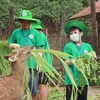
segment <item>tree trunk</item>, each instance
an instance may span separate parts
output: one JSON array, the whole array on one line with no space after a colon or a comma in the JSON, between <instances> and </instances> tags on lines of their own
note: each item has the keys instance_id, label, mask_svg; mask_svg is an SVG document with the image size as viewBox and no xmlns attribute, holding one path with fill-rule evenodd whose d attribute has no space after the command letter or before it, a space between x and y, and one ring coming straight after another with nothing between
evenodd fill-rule
<instances>
[{"instance_id":1,"label":"tree trunk","mask_svg":"<svg viewBox=\"0 0 100 100\"><path fill-rule=\"evenodd\" d=\"M66 33L64 31L64 27L66 23L67 19L67 15L65 9L62 9L61 23L60 28L61 26L60 31L60 48L62 52L63 50L65 45L68 41L68 39ZM63 67L61 67L62 76L63 75L65 74L65 71Z\"/></svg>"},{"instance_id":2,"label":"tree trunk","mask_svg":"<svg viewBox=\"0 0 100 100\"><path fill-rule=\"evenodd\" d=\"M97 30L96 25L97 27L96 22L96 13L95 0L90 0L91 4L91 20L92 30L93 40L92 44L93 44L94 49L98 55L98 50L94 48L98 48L98 43L97 39L98 41L97 36Z\"/></svg>"},{"instance_id":3,"label":"tree trunk","mask_svg":"<svg viewBox=\"0 0 100 100\"><path fill-rule=\"evenodd\" d=\"M12 32L15 28L14 15L14 8L12 6L9 10L9 31L8 36L10 36Z\"/></svg>"},{"instance_id":4,"label":"tree trunk","mask_svg":"<svg viewBox=\"0 0 100 100\"><path fill-rule=\"evenodd\" d=\"M2 35L2 28L0 24L0 35Z\"/></svg>"},{"instance_id":5,"label":"tree trunk","mask_svg":"<svg viewBox=\"0 0 100 100\"><path fill-rule=\"evenodd\" d=\"M98 52L99 59L100 61L100 19L98 22L98 50L97 48Z\"/></svg>"},{"instance_id":6,"label":"tree trunk","mask_svg":"<svg viewBox=\"0 0 100 100\"><path fill-rule=\"evenodd\" d=\"M66 42L68 42L67 36L65 32L64 31L64 27L66 23L67 19L66 20L67 17L66 12L63 8L62 13L63 11L61 18L61 23L60 28L61 26L60 31L60 38L61 36L60 40L61 41L60 44L61 42L60 46L61 44L61 49L63 49Z\"/></svg>"}]
</instances>

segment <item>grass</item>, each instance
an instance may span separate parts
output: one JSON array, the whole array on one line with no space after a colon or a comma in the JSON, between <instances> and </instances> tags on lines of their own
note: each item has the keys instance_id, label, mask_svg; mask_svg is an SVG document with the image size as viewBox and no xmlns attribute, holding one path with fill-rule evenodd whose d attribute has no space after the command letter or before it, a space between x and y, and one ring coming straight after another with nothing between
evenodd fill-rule
<instances>
[{"instance_id":1,"label":"grass","mask_svg":"<svg viewBox=\"0 0 100 100\"><path fill-rule=\"evenodd\" d=\"M49 87L49 100L65 100L65 88L60 87L58 90L56 87Z\"/></svg>"},{"instance_id":2,"label":"grass","mask_svg":"<svg viewBox=\"0 0 100 100\"><path fill-rule=\"evenodd\" d=\"M4 58L5 55L10 53L11 51L8 46L7 43L7 41L6 40L2 40L1 42L0 40L0 76L4 76L9 75L11 71L10 62L5 59Z\"/></svg>"}]
</instances>

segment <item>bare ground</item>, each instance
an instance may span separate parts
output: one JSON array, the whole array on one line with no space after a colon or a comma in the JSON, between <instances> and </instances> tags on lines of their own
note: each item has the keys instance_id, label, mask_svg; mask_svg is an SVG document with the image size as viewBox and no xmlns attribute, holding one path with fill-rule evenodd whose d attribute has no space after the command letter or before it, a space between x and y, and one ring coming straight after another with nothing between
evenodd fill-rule
<instances>
[{"instance_id":1,"label":"bare ground","mask_svg":"<svg viewBox=\"0 0 100 100\"><path fill-rule=\"evenodd\" d=\"M100 100L100 87L94 86L90 86L88 90L88 100ZM54 95L57 91L58 90L54 87L55 88L50 88L53 90L49 93L52 95L48 95L51 97L53 94L54 91ZM62 88L61 88L60 93L62 92L63 94L64 92L64 98L65 96L65 87L64 87ZM51 100L58 100L57 98L55 99L48 99ZM66 100L63 98L61 99L60 100ZM61 95L61 96L62 96L63 95ZM60 95L60 94L59 94L59 95Z\"/></svg>"},{"instance_id":2,"label":"bare ground","mask_svg":"<svg viewBox=\"0 0 100 100\"><path fill-rule=\"evenodd\" d=\"M95 86L91 86L90 88L89 86L88 95L88 100L100 100L100 87Z\"/></svg>"}]
</instances>

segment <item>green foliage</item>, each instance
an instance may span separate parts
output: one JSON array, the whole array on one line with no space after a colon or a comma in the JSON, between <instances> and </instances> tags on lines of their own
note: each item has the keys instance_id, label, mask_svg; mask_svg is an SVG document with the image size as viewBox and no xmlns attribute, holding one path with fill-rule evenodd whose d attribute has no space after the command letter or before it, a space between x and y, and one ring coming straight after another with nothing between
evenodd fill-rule
<instances>
[{"instance_id":1,"label":"green foliage","mask_svg":"<svg viewBox=\"0 0 100 100\"><path fill-rule=\"evenodd\" d=\"M9 7L9 3L7 1L3 2L5 1L0 1L0 10L1 8L0 13L1 13L0 16L0 20L1 18L0 23L3 28L5 28L6 27L8 22L9 16L9 12L8 11Z\"/></svg>"},{"instance_id":2,"label":"green foliage","mask_svg":"<svg viewBox=\"0 0 100 100\"><path fill-rule=\"evenodd\" d=\"M17 17L20 10L24 9L28 9L32 11L33 12L33 16L37 18L39 18L45 21L52 20L55 22L60 23L61 21L61 16L62 16L64 12L63 11L67 12L66 13L66 19L68 19L68 18L82 9L83 9L83 5L82 1L84 0L0 0L0 10L1 8L0 13L1 13L0 16L0 23L2 27L3 29L4 27L4 29L8 27L9 11L9 10L12 6L14 9L15 18Z\"/></svg>"},{"instance_id":3,"label":"green foliage","mask_svg":"<svg viewBox=\"0 0 100 100\"><path fill-rule=\"evenodd\" d=\"M5 55L11 52L9 48L8 49L7 41L3 40L4 41L0 41L0 75L3 76L9 75L11 71L10 63L5 59L4 60L4 55Z\"/></svg>"},{"instance_id":4,"label":"green foliage","mask_svg":"<svg viewBox=\"0 0 100 100\"><path fill-rule=\"evenodd\" d=\"M90 82L93 82L99 85L100 85L100 80L99 82L100 78L100 64L98 61L97 63L96 57L96 53L94 51L84 54L75 61L77 62L75 62L78 67L83 71L87 78Z\"/></svg>"},{"instance_id":5,"label":"green foliage","mask_svg":"<svg viewBox=\"0 0 100 100\"><path fill-rule=\"evenodd\" d=\"M2 28L4 29L8 28L9 18L9 10L12 6L14 9L15 13L15 17L16 17L21 9L23 9L23 5L19 4L21 3L16 2L13 0L0 0L0 14L1 12L0 16L0 20L1 18L0 23Z\"/></svg>"},{"instance_id":6,"label":"green foliage","mask_svg":"<svg viewBox=\"0 0 100 100\"><path fill-rule=\"evenodd\" d=\"M100 95L97 95L95 99L93 100L100 100Z\"/></svg>"},{"instance_id":7,"label":"green foliage","mask_svg":"<svg viewBox=\"0 0 100 100\"><path fill-rule=\"evenodd\" d=\"M67 17L68 18L77 12L81 9L83 8L81 1L82 0L51 0L53 1L47 0L34 0L32 3L31 1L26 5L31 5L26 7L30 7L28 8L30 9L34 12L34 16L40 18L42 18L44 21L46 17L46 20L50 20L51 19L56 22L60 22L61 21L61 17L63 13L63 10L65 10Z\"/></svg>"},{"instance_id":8,"label":"green foliage","mask_svg":"<svg viewBox=\"0 0 100 100\"><path fill-rule=\"evenodd\" d=\"M66 100L64 99L65 97L65 91L63 87L61 87L58 89L54 87L50 87L49 90L50 91L49 94L49 100Z\"/></svg>"},{"instance_id":9,"label":"green foliage","mask_svg":"<svg viewBox=\"0 0 100 100\"><path fill-rule=\"evenodd\" d=\"M60 79L60 83L64 82L61 75L56 71L54 67L53 67L47 62L43 59L44 58L39 57L38 53L41 52L46 52L50 53L54 55L59 59L63 66L66 72L70 78L71 82L72 80L73 86L77 88L77 87L74 76L73 75L70 69L70 68L65 62L62 58L66 58L70 57L74 59L76 59L74 57L66 53L60 51L54 50L39 49L35 49L37 50L32 50L30 51L31 53L34 57L38 65L46 74L47 75L48 74L56 80L57 80L58 83L59 81L59 79L57 77L61 78ZM85 75L81 69L78 70L81 71L84 78L87 80L86 76ZM51 80L49 76L48 78L54 83L55 87L56 85L52 80L52 78ZM49 70L52 69L53 69L53 71ZM49 67L50 68L47 67L48 65ZM74 64L72 61L71 62ZM56 74L56 78L55 76ZM42 65L44 66L41 66Z\"/></svg>"}]
</instances>

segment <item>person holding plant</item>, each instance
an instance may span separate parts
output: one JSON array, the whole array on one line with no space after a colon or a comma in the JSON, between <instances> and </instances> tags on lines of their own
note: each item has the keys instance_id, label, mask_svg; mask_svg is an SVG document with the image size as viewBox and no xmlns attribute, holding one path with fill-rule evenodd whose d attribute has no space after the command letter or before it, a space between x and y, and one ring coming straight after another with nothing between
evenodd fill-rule
<instances>
[{"instance_id":1,"label":"person holding plant","mask_svg":"<svg viewBox=\"0 0 100 100\"><path fill-rule=\"evenodd\" d=\"M82 41L82 37L86 35L88 32L87 26L82 22L78 20L73 20L69 21L65 24L64 29L65 33L70 36L70 38L71 42L67 43L64 48L64 52L69 54L76 58L81 57L82 55L92 51L92 48L90 44L83 42ZM69 64L70 69L74 78L76 83L79 90L79 91L76 92L76 94L73 94L75 92L71 92L73 91L73 84L68 76L67 72L65 76L66 93L66 100L71 100L72 95L72 93L75 97L76 96L76 99L75 98L74 96L74 98L75 100L87 100L88 84L88 83L85 79L85 77L83 80L83 76L82 73L78 70L76 66L72 64L70 60L71 59L70 57L68 61L68 59L64 61L68 64Z\"/></svg>"},{"instance_id":2,"label":"person holding plant","mask_svg":"<svg viewBox=\"0 0 100 100\"><path fill-rule=\"evenodd\" d=\"M36 48L39 48L43 46L44 44L44 42L42 41L40 33L36 30L34 29L30 29L30 27L31 23L36 21L36 19L32 18L32 13L28 10L23 10L21 11L20 12L19 17L16 19L19 23L20 21L21 27L19 28L14 30L11 35L8 41L10 49L11 48L19 48L20 46L24 47L25 46L32 46ZM37 86L38 85L37 80L38 82L37 78L38 80L37 75L37 64L33 57L34 56L30 56L28 59L27 64L29 69L30 75L29 86L32 96L32 100L37 100L38 89ZM35 77L32 77L33 76Z\"/></svg>"},{"instance_id":3,"label":"person holding plant","mask_svg":"<svg viewBox=\"0 0 100 100\"><path fill-rule=\"evenodd\" d=\"M48 84L48 78L44 72L45 71L39 71L39 77L38 82L38 86L40 98L40 100L48 100L49 91ZM41 22L38 18L37 21L36 21L31 24L31 28L38 30L41 36L41 37L43 40L45 44L42 48L46 49L50 49L49 43L47 38L43 32L43 27L41 26ZM50 53L46 53L46 51L43 56L43 58L45 58L47 62L51 65L52 65L52 57Z\"/></svg>"}]
</instances>

